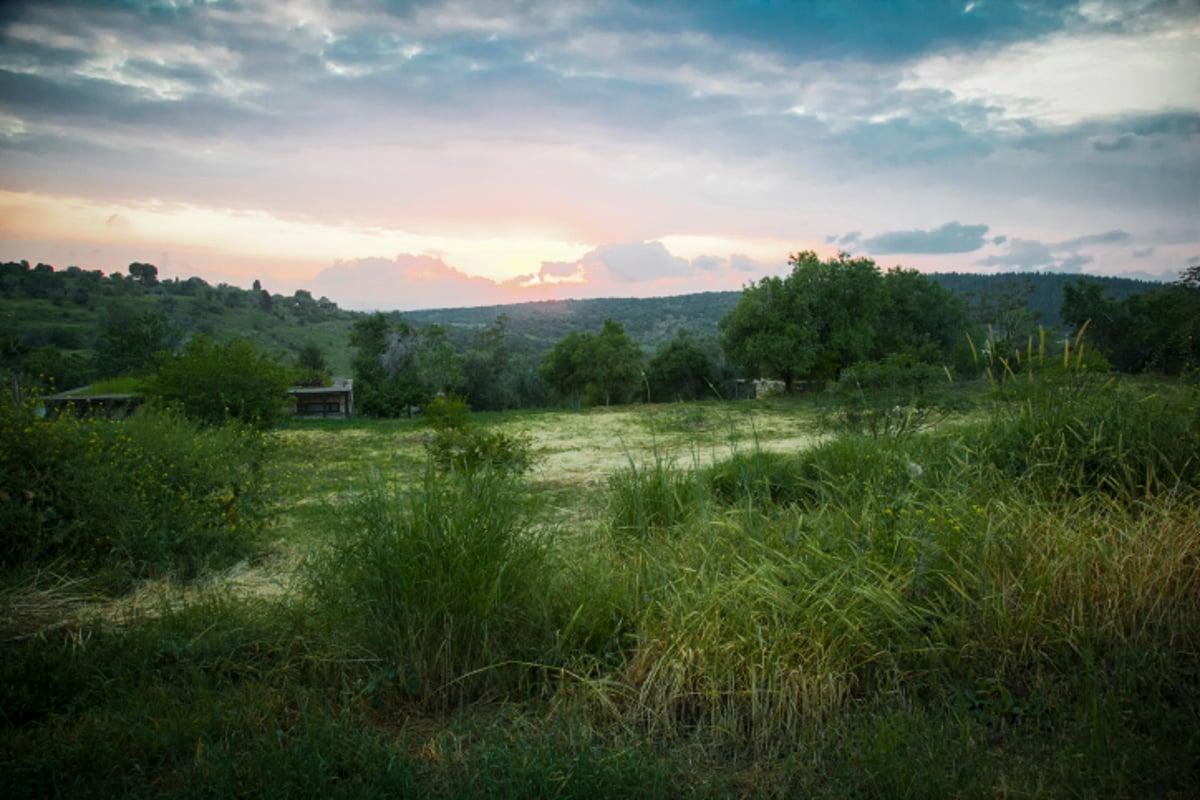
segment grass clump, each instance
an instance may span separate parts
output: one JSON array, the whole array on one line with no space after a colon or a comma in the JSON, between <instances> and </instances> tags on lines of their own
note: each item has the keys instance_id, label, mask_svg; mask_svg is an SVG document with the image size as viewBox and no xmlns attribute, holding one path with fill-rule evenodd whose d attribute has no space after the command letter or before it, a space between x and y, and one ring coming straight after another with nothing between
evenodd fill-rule
<instances>
[{"instance_id":1,"label":"grass clump","mask_svg":"<svg viewBox=\"0 0 1200 800\"><path fill-rule=\"evenodd\" d=\"M503 473L485 470L440 475L431 468L407 491L373 475L362 495L347 508L333 509L343 522L341 536L323 556L313 561L308 568L317 611L343 646L375 663L378 681L400 697L432 709L447 708L499 693L521 691L537 663L553 650L552 599L546 596L546 541L534 523L531 506L515 480Z\"/></svg>"}]
</instances>

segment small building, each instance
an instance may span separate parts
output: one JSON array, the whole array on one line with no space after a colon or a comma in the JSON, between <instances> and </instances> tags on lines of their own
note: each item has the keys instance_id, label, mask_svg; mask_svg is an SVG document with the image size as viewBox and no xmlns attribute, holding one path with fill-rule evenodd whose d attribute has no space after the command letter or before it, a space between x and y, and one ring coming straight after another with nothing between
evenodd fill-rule
<instances>
[{"instance_id":1,"label":"small building","mask_svg":"<svg viewBox=\"0 0 1200 800\"><path fill-rule=\"evenodd\" d=\"M288 391L289 400L294 400L294 404L290 404L289 412L295 416L310 418L337 417L348 417L353 415L353 380L346 378L334 378L329 386L314 387L304 386L291 387Z\"/></svg>"},{"instance_id":2,"label":"small building","mask_svg":"<svg viewBox=\"0 0 1200 800\"><path fill-rule=\"evenodd\" d=\"M46 415L51 416L64 413L75 413L81 415L93 415L116 419L127 417L144 401L144 397L135 393L92 393L89 386L85 386L38 398Z\"/></svg>"}]
</instances>

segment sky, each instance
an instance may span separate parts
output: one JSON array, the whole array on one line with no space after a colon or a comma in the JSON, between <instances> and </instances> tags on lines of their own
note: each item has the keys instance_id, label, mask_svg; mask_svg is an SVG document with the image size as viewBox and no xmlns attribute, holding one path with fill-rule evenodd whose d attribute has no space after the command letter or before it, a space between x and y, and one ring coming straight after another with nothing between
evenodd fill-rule
<instances>
[{"instance_id":1,"label":"sky","mask_svg":"<svg viewBox=\"0 0 1200 800\"><path fill-rule=\"evenodd\" d=\"M132 0L0 1L0 258L124 272L132 261L155 263L161 277L188 278L326 296L345 308L394 310L487 305L559 298L650 296L733 290L786 270L791 252L846 253L925 272L1046 271L1170 280L1200 261L1200 1L907 0L588 0L136 2Z\"/></svg>"}]
</instances>

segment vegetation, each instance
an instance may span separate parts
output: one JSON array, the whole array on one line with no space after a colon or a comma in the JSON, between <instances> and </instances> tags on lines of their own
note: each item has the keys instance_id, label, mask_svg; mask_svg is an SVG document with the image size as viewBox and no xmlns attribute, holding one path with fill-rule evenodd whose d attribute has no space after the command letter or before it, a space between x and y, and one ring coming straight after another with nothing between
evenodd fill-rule
<instances>
[{"instance_id":1,"label":"vegetation","mask_svg":"<svg viewBox=\"0 0 1200 800\"><path fill-rule=\"evenodd\" d=\"M232 424L204 427L174 412L147 408L126 421L68 415L50 419L37 417L33 403L9 402L0 405L0 526L4 531L0 566L11 569L37 565L81 576L101 575L104 587L127 585L130 579L174 572L186 577L211 567L227 565L252 553L270 516L273 489L262 473L267 444L262 434Z\"/></svg>"},{"instance_id":2,"label":"vegetation","mask_svg":"<svg viewBox=\"0 0 1200 800\"><path fill-rule=\"evenodd\" d=\"M621 324L607 318L598 334L590 334L573 331L561 340L543 359L540 375L559 397L578 407L586 400L610 405L614 402L627 402L637 390L639 380L642 376L642 356L639 348L625 333Z\"/></svg>"},{"instance_id":3,"label":"vegetation","mask_svg":"<svg viewBox=\"0 0 1200 800\"><path fill-rule=\"evenodd\" d=\"M470 414L461 398L443 397L428 411L435 431L494 430L537 440L542 462L534 471L437 469L425 421L314 421L259 435L241 427L204 428L153 409L124 421L22 418L4 429L4 454L26 447L6 468L10 531L33 530L23 487L56 469L16 470L29 454L149 428L126 463L126 484L162 501L231 466L203 448L264 441L273 457L240 492L264 491L288 472L299 491L281 506L274 560L259 559L262 580L246 584L195 559L201 582L182 583L149 613L131 613L123 596L89 600L98 585L68 551L30 548L4 568L5 656L0 662L0 780L5 796L646 796L650 797L1187 796L1196 784L1200 699L1194 644L1200 640L1199 385L1093 374L1074 339L1064 354L1028 350L1018 370L997 363L992 380L937 383L920 361L883 360L854 367L854 386L832 402L877 407L904 391L942 393L946 417L921 429L846 424L829 433L817 398L791 398L751 404L697 403L561 412ZM95 472L68 485L77 521L104 509L116 474ZM205 476L183 470L182 442ZM165 571L192 557L167 551Z\"/></svg>"},{"instance_id":4,"label":"vegetation","mask_svg":"<svg viewBox=\"0 0 1200 800\"><path fill-rule=\"evenodd\" d=\"M155 359L156 369L147 382L147 392L179 407L190 417L212 424L221 424L230 419L267 428L281 418L286 391L293 379L292 370L283 363L281 356L273 357L260 353L252 343L237 337L224 344L217 344L203 334L193 338L179 353L159 352Z\"/></svg>"},{"instance_id":5,"label":"vegetation","mask_svg":"<svg viewBox=\"0 0 1200 800\"><path fill-rule=\"evenodd\" d=\"M798 380L834 381L843 369L855 363L897 352L944 364L968 330L966 305L929 279L916 272L895 268L883 274L871 259L849 257L844 253L822 262L815 253L808 251L790 256L792 272L784 278L766 277L746 288L737 306L721 320L722 343L731 360L742 368L745 377L778 377L790 387Z\"/></svg>"}]
</instances>

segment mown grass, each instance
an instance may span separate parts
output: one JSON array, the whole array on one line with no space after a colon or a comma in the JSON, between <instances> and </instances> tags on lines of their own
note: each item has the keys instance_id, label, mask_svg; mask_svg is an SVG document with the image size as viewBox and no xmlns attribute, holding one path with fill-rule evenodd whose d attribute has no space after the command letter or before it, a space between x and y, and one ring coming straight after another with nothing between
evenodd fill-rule
<instances>
[{"instance_id":1,"label":"mown grass","mask_svg":"<svg viewBox=\"0 0 1200 800\"><path fill-rule=\"evenodd\" d=\"M819 414L810 401L771 404L761 425L739 419L747 407L705 403L645 410L643 427L595 444L599 463L617 463L576 496L581 511L564 515L570 483L542 468L525 477L488 469L445 473L426 459L418 422L298 426L272 435L286 444L274 469L289 475L302 503L285 501L280 526L298 552L290 592L264 600L219 589L119 624L79 618L30 630L10 625L1 666L0 774L6 796L969 797L1189 797L1200 782L1200 524L1197 389L1186 385L1093 381L1066 374L983 398L970 386L976 411L920 435L840 435L813 440ZM482 424L515 432L583 423L582 414L484 417ZM770 448L772 435L810 435L808 447Z\"/></svg>"}]
</instances>

